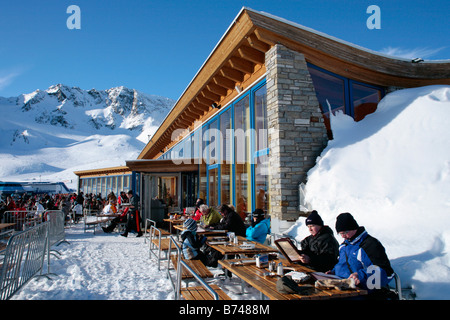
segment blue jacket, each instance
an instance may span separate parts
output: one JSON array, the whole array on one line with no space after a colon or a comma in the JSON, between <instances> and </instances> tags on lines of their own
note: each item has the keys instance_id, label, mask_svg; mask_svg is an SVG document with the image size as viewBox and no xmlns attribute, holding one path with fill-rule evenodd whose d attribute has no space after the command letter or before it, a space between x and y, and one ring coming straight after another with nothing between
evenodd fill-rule
<instances>
[{"instance_id":1,"label":"blue jacket","mask_svg":"<svg viewBox=\"0 0 450 320\"><path fill-rule=\"evenodd\" d=\"M181 235L182 243L182 248L181 248L183 255L185 259L193 259L197 258L198 254L200 253L200 248L207 238L203 237L199 237L196 233L197 232L190 232L192 231L184 230Z\"/></svg>"},{"instance_id":2,"label":"blue jacket","mask_svg":"<svg viewBox=\"0 0 450 320\"><path fill-rule=\"evenodd\" d=\"M345 240L341 245L339 249L339 260L333 269L334 274L342 278L348 278L352 273L357 272L358 278L361 282L360 287L366 289L380 289L375 286L385 287L392 278L394 272L391 266L388 258L382 245L379 241L368 234L364 227L359 227L355 237L349 240ZM368 269L371 266L378 266L377 271Z\"/></svg>"},{"instance_id":3,"label":"blue jacket","mask_svg":"<svg viewBox=\"0 0 450 320\"><path fill-rule=\"evenodd\" d=\"M268 233L269 235L271 231L270 226L270 220L268 219L264 219L254 226L251 226L246 229L246 238L251 241L256 241L260 243L264 243L264 242Z\"/></svg>"}]
</instances>

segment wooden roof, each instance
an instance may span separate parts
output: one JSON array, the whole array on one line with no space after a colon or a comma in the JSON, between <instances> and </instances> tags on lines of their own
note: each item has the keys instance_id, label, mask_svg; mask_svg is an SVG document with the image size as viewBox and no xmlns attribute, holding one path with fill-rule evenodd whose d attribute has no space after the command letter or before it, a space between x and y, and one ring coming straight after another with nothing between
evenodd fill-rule
<instances>
[{"instance_id":1,"label":"wooden roof","mask_svg":"<svg viewBox=\"0 0 450 320\"><path fill-rule=\"evenodd\" d=\"M181 134L173 135L181 130L193 130L196 124L209 118L220 110L212 107L213 103L224 106L255 81L265 74L265 54L274 44L281 44L293 50L303 53L307 61L328 70L352 79L383 86L414 87L435 84L450 84L450 62L431 62L413 63L409 60L389 57L348 43L282 19L246 8L243 8L181 96L151 139L141 152L137 159L153 159L161 155L182 138Z\"/></svg>"},{"instance_id":2,"label":"wooden roof","mask_svg":"<svg viewBox=\"0 0 450 320\"><path fill-rule=\"evenodd\" d=\"M187 172L198 171L199 164L194 164L194 162L190 159L183 161L179 159L179 164L175 164L173 160L155 160L151 159L149 160L134 160L126 161L126 165L133 171L155 173L168 173Z\"/></svg>"},{"instance_id":3,"label":"wooden roof","mask_svg":"<svg viewBox=\"0 0 450 320\"><path fill-rule=\"evenodd\" d=\"M96 169L76 171L73 173L81 178L95 177L100 176L128 174L132 174L132 170L127 166L119 166L115 167L111 167L98 169Z\"/></svg>"}]
</instances>

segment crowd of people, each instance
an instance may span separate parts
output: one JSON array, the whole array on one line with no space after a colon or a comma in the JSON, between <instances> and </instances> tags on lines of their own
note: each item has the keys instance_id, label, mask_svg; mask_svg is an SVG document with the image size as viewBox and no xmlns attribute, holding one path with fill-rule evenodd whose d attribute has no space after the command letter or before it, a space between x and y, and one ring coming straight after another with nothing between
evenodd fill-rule
<instances>
[{"instance_id":1,"label":"crowd of people","mask_svg":"<svg viewBox=\"0 0 450 320\"><path fill-rule=\"evenodd\" d=\"M266 218L263 210L257 208L252 214L252 222L247 228L243 219L235 210L233 206L224 204L217 210L213 207L206 205L202 199L197 199L195 211L184 223L185 230L181 234L182 249L183 255L186 259L196 259L202 261L206 266L217 267L217 261L222 258L220 253L205 245L206 237L197 234L197 224L209 230L226 230L233 233L237 236L244 236L249 240L264 243L270 233L270 220Z\"/></svg>"},{"instance_id":2,"label":"crowd of people","mask_svg":"<svg viewBox=\"0 0 450 320\"><path fill-rule=\"evenodd\" d=\"M95 212L101 212L111 199L116 199L116 203L128 202L128 198L123 190L117 198L112 191L106 198L102 198L101 194L91 194L83 195L84 192L64 194L30 194L32 193L14 194L8 195L5 200L0 200L0 221L4 221L5 217L5 212L25 212L32 213L36 216L41 217L46 210L60 210L64 212L66 217L68 218L71 211L74 212L76 217L78 218L82 216L84 208L89 209Z\"/></svg>"}]
</instances>

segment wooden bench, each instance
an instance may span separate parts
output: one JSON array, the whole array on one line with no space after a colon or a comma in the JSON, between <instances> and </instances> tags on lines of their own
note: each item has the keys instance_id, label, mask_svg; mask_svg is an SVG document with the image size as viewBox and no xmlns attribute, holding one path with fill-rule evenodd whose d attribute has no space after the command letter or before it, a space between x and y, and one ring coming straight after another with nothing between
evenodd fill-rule
<instances>
[{"instance_id":1,"label":"wooden bench","mask_svg":"<svg viewBox=\"0 0 450 320\"><path fill-rule=\"evenodd\" d=\"M170 240L170 252L173 247L176 251L175 255L170 253L170 259L168 259L168 263L167 274L171 281L175 292L175 299L179 300L182 295L187 300L232 300L221 288L216 285L210 285L206 282L206 278L212 278L213 276L212 272L199 260L188 260L183 258L182 259L180 245L171 235ZM170 271L170 262L173 265L176 272L175 282L174 283ZM187 282L192 280L196 280L201 286L193 286L189 287ZM181 281L186 280L186 288L181 289Z\"/></svg>"},{"instance_id":2,"label":"wooden bench","mask_svg":"<svg viewBox=\"0 0 450 320\"><path fill-rule=\"evenodd\" d=\"M191 287L181 288L180 293L181 291L181 294L185 300L213 300L215 299L213 295L206 289L202 286L194 286L196 287ZM219 298L219 300L231 300L231 298L218 286L213 284L209 286L218 294Z\"/></svg>"},{"instance_id":3,"label":"wooden bench","mask_svg":"<svg viewBox=\"0 0 450 320\"><path fill-rule=\"evenodd\" d=\"M197 274L202 278L204 279L209 278L213 278L213 273L199 260L189 260L182 258L180 259L186 264ZM186 286L187 286L189 281L194 279L194 275L185 268L182 268L181 273L182 280L186 282ZM178 263L177 259L178 259L177 255L171 255L171 260L175 270L177 271Z\"/></svg>"},{"instance_id":4,"label":"wooden bench","mask_svg":"<svg viewBox=\"0 0 450 320\"><path fill-rule=\"evenodd\" d=\"M201 275L194 270L190 265L200 266L200 270L207 269L200 260L196 260L176 259L179 263L178 267L182 268L183 273L189 274L189 278L191 277L197 281L201 286L194 286L183 288L181 288L181 279L177 277L176 294L176 299L180 299L180 295L186 300L232 300L218 285L209 285ZM177 275L181 274L177 272Z\"/></svg>"},{"instance_id":5,"label":"wooden bench","mask_svg":"<svg viewBox=\"0 0 450 320\"><path fill-rule=\"evenodd\" d=\"M168 260L169 253L170 239L168 238L163 238L161 230L152 225L151 224L149 235L150 233L149 240L149 255L151 259L152 255L156 257L158 261L158 270L160 270L160 265L162 260ZM161 255L164 254L164 256Z\"/></svg>"},{"instance_id":6,"label":"wooden bench","mask_svg":"<svg viewBox=\"0 0 450 320\"><path fill-rule=\"evenodd\" d=\"M156 229L156 223L155 221L150 219L146 219L145 223L144 232L144 243L146 243L148 237L149 238L150 238L151 226L154 226ZM171 235L171 234L169 231L159 228L160 233L162 238L165 238ZM155 236L154 234L153 236Z\"/></svg>"}]
</instances>

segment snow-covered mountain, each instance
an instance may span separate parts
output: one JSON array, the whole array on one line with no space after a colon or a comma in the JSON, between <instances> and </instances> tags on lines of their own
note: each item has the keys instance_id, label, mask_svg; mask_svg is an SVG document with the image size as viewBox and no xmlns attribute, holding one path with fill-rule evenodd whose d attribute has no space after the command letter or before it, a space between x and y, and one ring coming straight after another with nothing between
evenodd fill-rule
<instances>
[{"instance_id":1,"label":"snow-covered mountain","mask_svg":"<svg viewBox=\"0 0 450 320\"><path fill-rule=\"evenodd\" d=\"M126 160L135 159L139 153L156 130L175 102L165 97L145 94L122 86L100 91L95 89L87 90L59 84L50 87L46 90L37 90L31 93L9 98L0 97L0 111L2 115L0 130L0 180L22 180L63 181L73 185L76 181L72 171L111 166L123 165Z\"/></svg>"}]
</instances>

